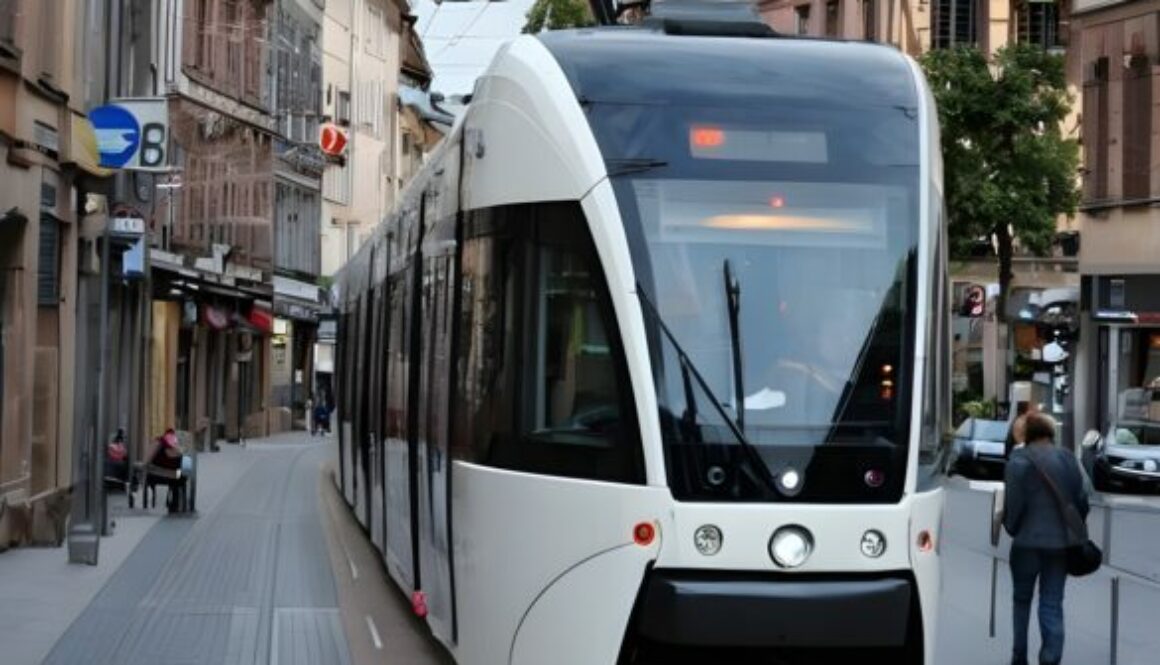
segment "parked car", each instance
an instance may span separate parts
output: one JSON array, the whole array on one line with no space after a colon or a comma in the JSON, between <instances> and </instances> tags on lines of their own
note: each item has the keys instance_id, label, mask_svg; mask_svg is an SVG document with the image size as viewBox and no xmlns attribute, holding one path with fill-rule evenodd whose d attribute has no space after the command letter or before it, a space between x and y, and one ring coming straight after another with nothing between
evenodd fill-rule
<instances>
[{"instance_id":1,"label":"parked car","mask_svg":"<svg viewBox=\"0 0 1160 665\"><path fill-rule=\"evenodd\" d=\"M1087 437L1093 442L1082 451L1083 465L1090 475L1095 489L1102 491L1160 491L1160 422L1150 423L1119 423L1110 428L1106 437L1094 432Z\"/></svg>"},{"instance_id":2,"label":"parked car","mask_svg":"<svg viewBox=\"0 0 1160 665\"><path fill-rule=\"evenodd\" d=\"M1006 461L1006 450L1010 427L1010 421L975 418L968 418L960 425L955 434L952 455L951 472L970 477L995 478L1002 477Z\"/></svg>"},{"instance_id":3,"label":"parked car","mask_svg":"<svg viewBox=\"0 0 1160 665\"><path fill-rule=\"evenodd\" d=\"M1105 435L1093 430L1085 436L1081 450L1081 459L1097 490L1148 491L1160 491L1160 417L1160 389L1148 388L1136 388L1124 391L1120 399L1119 419L1111 425Z\"/></svg>"}]
</instances>

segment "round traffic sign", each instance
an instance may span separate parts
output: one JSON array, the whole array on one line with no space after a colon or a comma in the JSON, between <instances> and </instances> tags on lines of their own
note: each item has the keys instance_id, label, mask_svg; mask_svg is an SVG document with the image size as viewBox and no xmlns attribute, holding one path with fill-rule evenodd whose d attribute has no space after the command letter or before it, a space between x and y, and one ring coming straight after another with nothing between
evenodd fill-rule
<instances>
[{"instance_id":1,"label":"round traffic sign","mask_svg":"<svg viewBox=\"0 0 1160 665\"><path fill-rule=\"evenodd\" d=\"M320 148L326 155L337 156L342 154L347 144L347 138L345 132L335 125L331 124L326 124L321 127L320 136Z\"/></svg>"},{"instance_id":2,"label":"round traffic sign","mask_svg":"<svg viewBox=\"0 0 1160 665\"><path fill-rule=\"evenodd\" d=\"M108 168L119 168L130 162L136 153L140 142L140 127L134 115L124 108L116 105L108 105L95 108L89 112L89 119L96 135L100 166Z\"/></svg>"}]
</instances>

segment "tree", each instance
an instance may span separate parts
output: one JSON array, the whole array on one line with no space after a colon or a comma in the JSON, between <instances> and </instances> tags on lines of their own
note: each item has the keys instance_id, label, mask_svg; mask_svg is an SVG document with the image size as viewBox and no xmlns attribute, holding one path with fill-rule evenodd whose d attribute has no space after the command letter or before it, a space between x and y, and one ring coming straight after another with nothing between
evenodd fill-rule
<instances>
[{"instance_id":1,"label":"tree","mask_svg":"<svg viewBox=\"0 0 1160 665\"><path fill-rule=\"evenodd\" d=\"M920 59L938 106L945 173L945 199L948 215L951 256L963 258L980 238L995 242L998 256L1000 293L997 304L997 316L1004 321L1015 241L1037 255L1044 255L1051 246L1059 214L1073 215L1080 198L1077 186L1078 142L1062 135L1061 124L1070 111L1071 99L1066 87L1063 58L1029 44L1013 44L1000 49L990 63L980 50L968 47L930 51Z\"/></svg>"},{"instance_id":2,"label":"tree","mask_svg":"<svg viewBox=\"0 0 1160 665\"><path fill-rule=\"evenodd\" d=\"M524 33L537 33L545 29L552 30L592 26L596 23L587 0L536 0L526 15L527 21L523 29Z\"/></svg>"}]
</instances>

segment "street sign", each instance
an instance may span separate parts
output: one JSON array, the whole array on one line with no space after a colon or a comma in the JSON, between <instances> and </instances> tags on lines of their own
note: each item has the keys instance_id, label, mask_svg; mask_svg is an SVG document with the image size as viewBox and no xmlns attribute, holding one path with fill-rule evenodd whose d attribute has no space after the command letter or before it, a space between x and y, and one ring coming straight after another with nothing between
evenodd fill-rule
<instances>
[{"instance_id":1,"label":"street sign","mask_svg":"<svg viewBox=\"0 0 1160 665\"><path fill-rule=\"evenodd\" d=\"M320 132L320 148L326 154L332 156L337 156L342 155L346 147L348 139L345 132L335 125L328 123L322 126Z\"/></svg>"},{"instance_id":2,"label":"street sign","mask_svg":"<svg viewBox=\"0 0 1160 665\"><path fill-rule=\"evenodd\" d=\"M145 220L139 217L111 217L109 232L115 235L134 237L139 237L145 233Z\"/></svg>"},{"instance_id":3,"label":"street sign","mask_svg":"<svg viewBox=\"0 0 1160 665\"><path fill-rule=\"evenodd\" d=\"M100 166L108 168L121 168L127 165L136 155L140 140L140 129L136 119L128 110L115 105L109 105L93 109L89 114L89 119L93 126L97 139L97 144Z\"/></svg>"},{"instance_id":4,"label":"street sign","mask_svg":"<svg viewBox=\"0 0 1160 665\"><path fill-rule=\"evenodd\" d=\"M167 169L168 127L168 108L166 98L123 99L94 109L87 114L96 135L100 166L110 168L151 171Z\"/></svg>"}]
</instances>

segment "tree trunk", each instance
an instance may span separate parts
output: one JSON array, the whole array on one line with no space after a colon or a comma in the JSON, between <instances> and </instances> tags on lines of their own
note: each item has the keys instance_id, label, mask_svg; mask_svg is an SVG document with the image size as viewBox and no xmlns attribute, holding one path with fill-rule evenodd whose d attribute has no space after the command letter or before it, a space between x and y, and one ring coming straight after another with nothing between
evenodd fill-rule
<instances>
[{"instance_id":1,"label":"tree trunk","mask_svg":"<svg viewBox=\"0 0 1160 665\"><path fill-rule=\"evenodd\" d=\"M1006 224L1002 223L996 225L995 232L997 243L999 267L999 293L997 298L995 311L996 319L1000 324L1005 324L1007 320L1007 301L1010 284L1013 278L1012 268L1013 248L1013 239Z\"/></svg>"}]
</instances>

